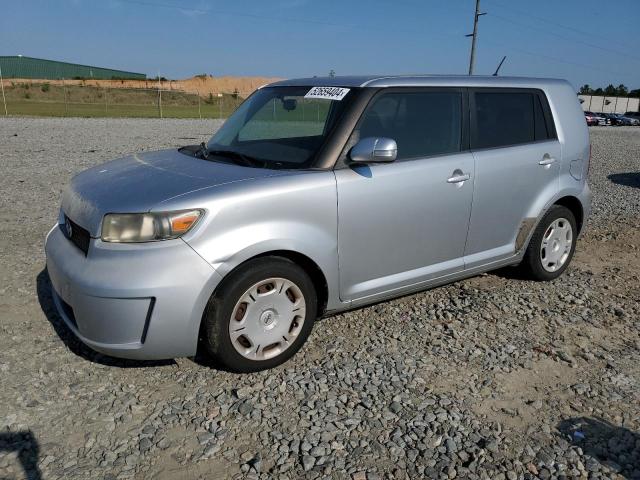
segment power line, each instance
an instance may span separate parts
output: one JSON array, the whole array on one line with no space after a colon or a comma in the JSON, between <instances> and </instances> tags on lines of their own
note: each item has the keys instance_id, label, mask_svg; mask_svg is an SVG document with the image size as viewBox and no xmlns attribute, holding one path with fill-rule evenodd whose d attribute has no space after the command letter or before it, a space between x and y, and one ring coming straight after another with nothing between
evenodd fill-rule
<instances>
[{"instance_id":1,"label":"power line","mask_svg":"<svg viewBox=\"0 0 640 480\"><path fill-rule=\"evenodd\" d=\"M605 47L595 44L576 39L571 38L543 28L530 25L496 14L492 13L492 18L496 18L501 21L509 23L545 33L567 41L573 42L604 51L627 57L636 61L640 61L640 57L636 57L632 55Z\"/></svg>"},{"instance_id":2,"label":"power line","mask_svg":"<svg viewBox=\"0 0 640 480\"><path fill-rule=\"evenodd\" d=\"M353 24L343 24L318 20L283 17L254 14L243 12L230 11L187 7L179 5L141 0L118 0L122 3L133 4L177 10L187 12L205 14L213 14L237 16L265 20L272 20L286 22L292 22L312 24L348 28L365 29L366 27Z\"/></svg>"},{"instance_id":3,"label":"power line","mask_svg":"<svg viewBox=\"0 0 640 480\"><path fill-rule=\"evenodd\" d=\"M284 17L254 14L250 13L203 8L198 8L186 7L182 5L146 0L119 0L121 3L163 8L176 10L185 12L198 13L205 15L214 14L235 16L265 20L271 20L285 22L293 22L320 25L352 29L365 30L369 32L377 30L370 24L364 25L338 23L319 20ZM618 75L631 76L630 73L615 72L610 70L557 58L520 49L509 45L488 40L484 40L488 43L513 50L529 56L542 58L556 62L592 70L597 70ZM404 32L424 33L424 30L402 28ZM440 35L459 38L456 34L441 31ZM498 4L504 5L494 0L491 0ZM406 0L403 2L409 4Z\"/></svg>"},{"instance_id":4,"label":"power line","mask_svg":"<svg viewBox=\"0 0 640 480\"><path fill-rule=\"evenodd\" d=\"M502 43L485 39L484 41L487 43L521 53L528 56L537 57L555 62L579 67L590 70L597 70L604 73L613 74L620 76L634 76L629 72L619 72L594 66L555 57L543 54L540 54Z\"/></svg>"},{"instance_id":5,"label":"power line","mask_svg":"<svg viewBox=\"0 0 640 480\"><path fill-rule=\"evenodd\" d=\"M529 11L525 11L514 8L511 6L497 0L489 0L492 2L516 14L527 17L528 19L532 19L552 25L583 35L590 37L593 37L593 31L590 32L583 30L542 17L534 15ZM638 46L628 44L621 42L617 42L609 36L606 41L615 43L626 48L632 48L635 50Z\"/></svg>"}]
</instances>

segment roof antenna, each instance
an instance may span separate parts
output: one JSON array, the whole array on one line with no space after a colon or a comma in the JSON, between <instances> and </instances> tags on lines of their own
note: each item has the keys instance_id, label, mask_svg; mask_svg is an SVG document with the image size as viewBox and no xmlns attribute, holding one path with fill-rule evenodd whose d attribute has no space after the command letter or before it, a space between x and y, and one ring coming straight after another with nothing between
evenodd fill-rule
<instances>
[{"instance_id":1,"label":"roof antenna","mask_svg":"<svg viewBox=\"0 0 640 480\"><path fill-rule=\"evenodd\" d=\"M498 76L499 71L504 62L506 58L506 56L503 56L503 57L496 69L494 73L493 72L493 76Z\"/></svg>"}]
</instances>

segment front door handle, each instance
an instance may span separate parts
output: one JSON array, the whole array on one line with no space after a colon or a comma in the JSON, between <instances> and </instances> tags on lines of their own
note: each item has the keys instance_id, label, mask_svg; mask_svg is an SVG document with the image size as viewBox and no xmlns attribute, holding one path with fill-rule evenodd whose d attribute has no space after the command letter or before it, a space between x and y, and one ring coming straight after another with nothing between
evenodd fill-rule
<instances>
[{"instance_id":1,"label":"front door handle","mask_svg":"<svg viewBox=\"0 0 640 480\"><path fill-rule=\"evenodd\" d=\"M541 160L537 163L542 166L548 166L556 162L556 160L555 158L550 156L547 154L545 154L542 160Z\"/></svg>"},{"instance_id":2,"label":"front door handle","mask_svg":"<svg viewBox=\"0 0 640 480\"><path fill-rule=\"evenodd\" d=\"M459 170L457 170L453 172L453 176L449 177L447 180L448 183L460 183L466 181L470 179L470 174L466 173L466 174Z\"/></svg>"}]
</instances>

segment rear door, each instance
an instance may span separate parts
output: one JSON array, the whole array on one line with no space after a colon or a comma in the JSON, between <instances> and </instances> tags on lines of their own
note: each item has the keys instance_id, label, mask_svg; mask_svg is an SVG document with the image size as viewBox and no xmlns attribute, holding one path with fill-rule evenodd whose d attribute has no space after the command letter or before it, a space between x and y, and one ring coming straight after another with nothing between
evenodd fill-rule
<instances>
[{"instance_id":1,"label":"rear door","mask_svg":"<svg viewBox=\"0 0 640 480\"><path fill-rule=\"evenodd\" d=\"M513 256L546 203L558 191L561 150L546 97L542 91L534 89L478 89L470 89L471 134L470 145L476 161L476 173L474 195L467 243L465 251L465 267L470 268Z\"/></svg>"},{"instance_id":2,"label":"rear door","mask_svg":"<svg viewBox=\"0 0 640 480\"><path fill-rule=\"evenodd\" d=\"M466 98L462 89L388 89L378 94L366 109L350 140L351 146L361 137L385 137L394 139L399 147L396 162L388 164L354 165L336 170L338 201L338 243L341 299L348 300L371 298L444 275L461 271L464 267L463 257L473 190L474 163L472 154L468 151L465 125L467 117Z\"/></svg>"}]
</instances>

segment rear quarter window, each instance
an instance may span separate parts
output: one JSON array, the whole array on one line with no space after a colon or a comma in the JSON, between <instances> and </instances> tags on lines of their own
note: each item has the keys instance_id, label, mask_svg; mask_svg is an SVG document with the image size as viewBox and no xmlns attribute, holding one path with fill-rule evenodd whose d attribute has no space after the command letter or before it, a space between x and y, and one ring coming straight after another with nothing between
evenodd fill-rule
<instances>
[{"instance_id":1,"label":"rear quarter window","mask_svg":"<svg viewBox=\"0 0 640 480\"><path fill-rule=\"evenodd\" d=\"M552 118L542 92L527 90L506 90L500 91L487 91L477 90L472 92L472 100L471 104L472 116L471 149L493 148L523 144L555 138L555 131Z\"/></svg>"}]
</instances>

